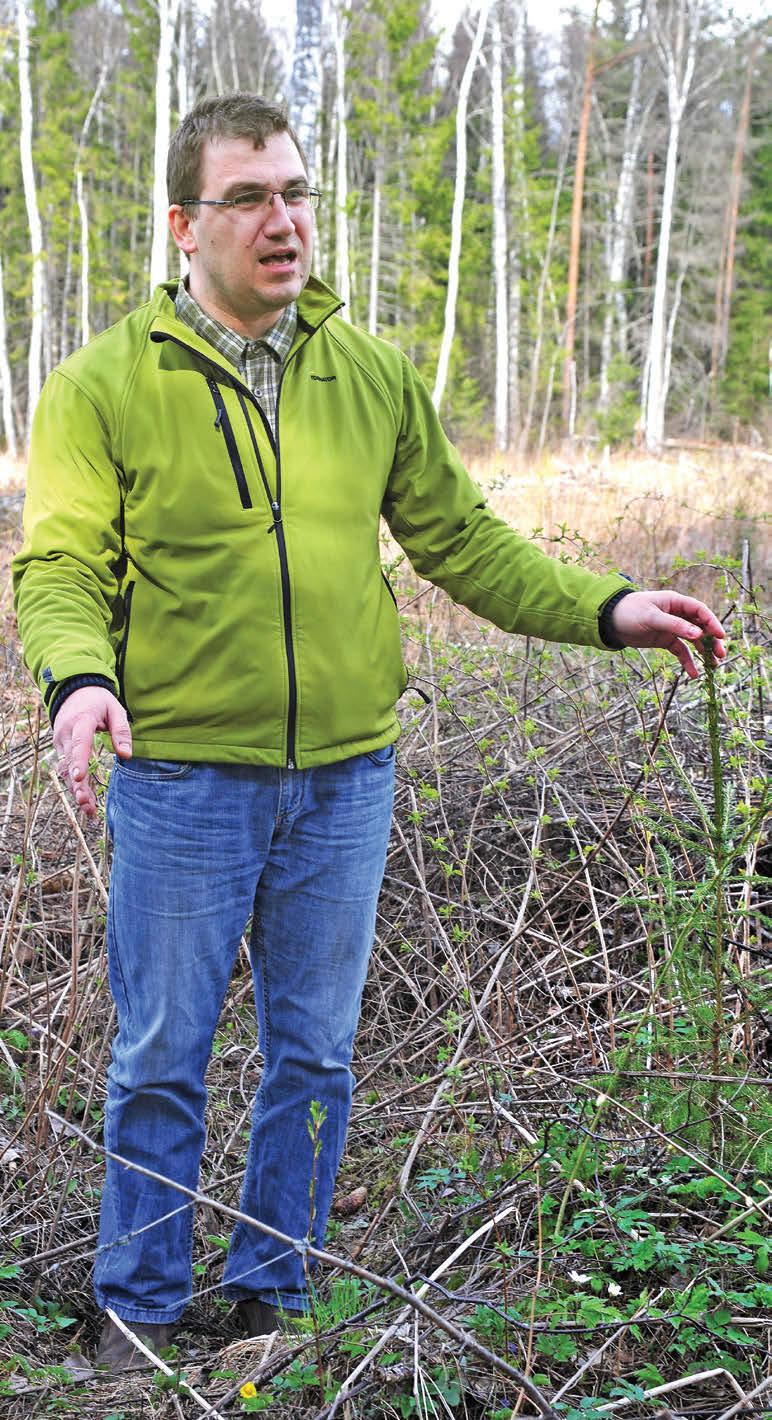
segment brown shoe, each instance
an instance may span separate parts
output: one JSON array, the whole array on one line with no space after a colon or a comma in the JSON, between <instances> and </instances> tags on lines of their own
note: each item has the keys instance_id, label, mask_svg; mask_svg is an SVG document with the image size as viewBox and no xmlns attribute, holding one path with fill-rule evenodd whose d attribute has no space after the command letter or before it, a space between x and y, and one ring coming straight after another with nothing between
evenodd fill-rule
<instances>
[{"instance_id":1,"label":"brown shoe","mask_svg":"<svg viewBox=\"0 0 772 1420\"><path fill-rule=\"evenodd\" d=\"M288 1335L296 1334L295 1322L301 1318L302 1313L288 1312L260 1299L241 1300L237 1304L237 1312L244 1334L249 1337L264 1336L276 1332Z\"/></svg>"},{"instance_id":2,"label":"brown shoe","mask_svg":"<svg viewBox=\"0 0 772 1420\"><path fill-rule=\"evenodd\" d=\"M109 1316L105 1316L103 1328L96 1355L95 1366L119 1377L126 1372L152 1368L152 1362L138 1349ZM156 1353L172 1343L175 1324L127 1323L141 1341Z\"/></svg>"}]
</instances>

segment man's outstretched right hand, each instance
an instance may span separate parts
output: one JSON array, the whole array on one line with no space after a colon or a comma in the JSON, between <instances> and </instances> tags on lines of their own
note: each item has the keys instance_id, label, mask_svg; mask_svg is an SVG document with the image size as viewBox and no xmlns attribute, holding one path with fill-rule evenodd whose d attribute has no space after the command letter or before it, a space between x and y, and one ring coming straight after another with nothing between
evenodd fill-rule
<instances>
[{"instance_id":1,"label":"man's outstretched right hand","mask_svg":"<svg viewBox=\"0 0 772 1420\"><path fill-rule=\"evenodd\" d=\"M88 769L95 735L98 731L108 731L115 751L120 758L130 758L132 753L131 731L125 710L112 692L100 686L86 686L73 692L67 697L56 715L53 736L61 776L70 788L77 807L90 817L96 816L97 804L93 783Z\"/></svg>"}]
</instances>

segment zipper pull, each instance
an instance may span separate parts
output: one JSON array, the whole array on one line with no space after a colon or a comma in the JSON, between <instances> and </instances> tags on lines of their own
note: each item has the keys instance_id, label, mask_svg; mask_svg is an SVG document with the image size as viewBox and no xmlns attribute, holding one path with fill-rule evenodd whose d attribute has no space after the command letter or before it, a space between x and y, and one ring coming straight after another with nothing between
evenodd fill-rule
<instances>
[{"instance_id":1,"label":"zipper pull","mask_svg":"<svg viewBox=\"0 0 772 1420\"><path fill-rule=\"evenodd\" d=\"M274 522L267 530L269 534L275 532L282 520L280 506L274 499L271 503L271 509L274 515Z\"/></svg>"},{"instance_id":2,"label":"zipper pull","mask_svg":"<svg viewBox=\"0 0 772 1420\"><path fill-rule=\"evenodd\" d=\"M217 411L214 423L214 428L219 431L221 428L224 411L224 405L217 385L215 381L209 377L206 377L215 405Z\"/></svg>"}]
</instances>

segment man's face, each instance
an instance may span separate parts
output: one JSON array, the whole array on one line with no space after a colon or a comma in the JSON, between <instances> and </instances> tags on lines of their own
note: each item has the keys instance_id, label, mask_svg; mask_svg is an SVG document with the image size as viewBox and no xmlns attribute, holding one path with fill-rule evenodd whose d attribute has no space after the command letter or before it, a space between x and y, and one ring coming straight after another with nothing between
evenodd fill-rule
<instances>
[{"instance_id":1,"label":"man's face","mask_svg":"<svg viewBox=\"0 0 772 1420\"><path fill-rule=\"evenodd\" d=\"M271 207L258 213L241 211L237 208L193 206L189 215L177 205L170 209L170 222L175 241L190 258L190 292L205 310L231 328L255 339L271 327L282 310L299 296L309 276L313 245L313 212L309 205L288 211L282 197L274 197ZM273 134L263 148L256 149L248 137L208 141L202 151L198 197L226 199L261 186L280 193L295 182L308 182L302 160L288 132Z\"/></svg>"}]
</instances>

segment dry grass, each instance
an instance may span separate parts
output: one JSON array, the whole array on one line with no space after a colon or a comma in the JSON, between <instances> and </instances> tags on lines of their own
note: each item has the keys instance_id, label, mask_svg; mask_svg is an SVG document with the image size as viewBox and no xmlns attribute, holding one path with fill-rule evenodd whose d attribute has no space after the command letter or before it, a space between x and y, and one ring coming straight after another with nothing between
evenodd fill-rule
<instances>
[{"instance_id":1,"label":"dry grass","mask_svg":"<svg viewBox=\"0 0 772 1420\"><path fill-rule=\"evenodd\" d=\"M571 460L547 454L538 466L522 468L509 459L491 457L471 461L471 472L488 494L493 509L527 536L537 527L554 539L564 527L569 537L579 537L589 543L602 562L620 566L646 585L662 585L675 577L676 584L706 595L713 588L710 571L692 570L690 564L729 558L742 559L744 542L748 544L753 567L762 578L771 553L770 494L772 456L728 447L709 451L674 451L660 459L628 452L597 462L585 454Z\"/></svg>"},{"instance_id":2,"label":"dry grass","mask_svg":"<svg viewBox=\"0 0 772 1420\"><path fill-rule=\"evenodd\" d=\"M249 1379L272 1397L270 1414L312 1416L467 1415L535 1415L506 1367L537 1377L538 1390L576 1407L611 1388L656 1363L679 1413L717 1417L769 1378L772 1317L752 1289L763 1277L761 1244L741 1242L743 1226L762 1235L772 1213L763 1173L772 1135L763 1095L769 1084L768 911L763 828L757 817L764 782L763 717L768 695L767 626L732 569L719 573L721 606L732 622L732 654L721 681L725 768L733 803L719 1072L710 1067L716 1002L707 958L716 888L710 854L711 786L703 688L676 682L662 659L562 651L505 639L404 580L410 659L432 704L406 697L395 821L355 1064L359 1082L329 1249L381 1275L420 1288L437 1317L415 1317L374 1286L344 1295L329 1268L322 1271L321 1345L330 1382L357 1373L347 1409L321 1397L318 1383L290 1388L300 1363L235 1344L232 1318L217 1305L224 1204L236 1204L248 1114L258 1070L248 965L239 961L210 1067L210 1129L201 1185L214 1202L197 1210L195 1288L180 1341L188 1382L224 1416L242 1411L237 1388ZM110 862L102 831L74 823L52 773L51 741L20 667L5 576L2 583L4 690L1 705L3 899L0 1187L6 1255L21 1271L3 1284L12 1303L0 1363L8 1420L59 1412L98 1419L203 1415L200 1402L140 1379L109 1386L86 1371L68 1384L58 1372L72 1346L88 1355L96 1330L89 1285L101 1173L99 1155L50 1119L49 1108L99 1141L111 1007L105 983L103 893ZM762 470L749 463L730 481L726 466L688 469L677 460L591 475L541 469L499 485L495 464L474 471L521 530L578 526L631 572L667 577L667 557L740 557L745 539L759 569L766 535L758 516ZM711 1301L687 1324L688 1298L709 1281ZM625 1200L635 1193L645 1213L629 1234ZM734 1323L711 1320L721 1295L731 1295ZM674 480L690 512L657 495ZM650 1258L634 1263L634 1249L657 1235ZM633 1398L622 1413L637 1419L652 1408ZM76 1324L59 1329L53 1304ZM368 1361L344 1349L353 1336Z\"/></svg>"}]
</instances>

